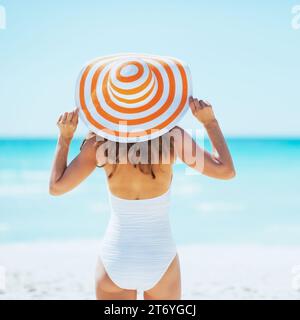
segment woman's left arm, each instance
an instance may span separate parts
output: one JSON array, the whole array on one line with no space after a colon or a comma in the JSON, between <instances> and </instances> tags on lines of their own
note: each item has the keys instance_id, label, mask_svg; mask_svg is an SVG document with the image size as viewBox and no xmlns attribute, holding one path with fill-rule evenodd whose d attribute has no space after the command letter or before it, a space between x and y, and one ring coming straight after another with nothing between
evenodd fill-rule
<instances>
[{"instance_id":1,"label":"woman's left arm","mask_svg":"<svg viewBox=\"0 0 300 320\"><path fill-rule=\"evenodd\" d=\"M175 131L174 129L174 137L176 153L181 160L189 166L199 172L207 176L219 179L232 179L235 175L235 170L231 155L217 120L216 119L213 111L211 105L201 100L195 99L191 97L190 100L190 106L193 114L204 126L207 132L213 147L213 152L211 153L202 149L186 131L177 126Z\"/></svg>"},{"instance_id":2,"label":"woman's left arm","mask_svg":"<svg viewBox=\"0 0 300 320\"><path fill-rule=\"evenodd\" d=\"M68 166L67 163L69 148L78 124L78 110L61 115L57 123L60 131L59 137L50 179L49 188L49 193L54 196L59 196L73 189L77 186L87 177L91 174L96 167L96 154L95 137L88 140L83 146L79 154Z\"/></svg>"}]
</instances>

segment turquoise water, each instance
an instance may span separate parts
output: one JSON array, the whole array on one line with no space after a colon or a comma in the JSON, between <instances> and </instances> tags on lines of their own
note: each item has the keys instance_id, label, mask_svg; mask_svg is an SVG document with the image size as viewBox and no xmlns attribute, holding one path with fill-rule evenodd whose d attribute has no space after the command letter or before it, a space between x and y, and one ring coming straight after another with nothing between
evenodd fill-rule
<instances>
[{"instance_id":1,"label":"turquoise water","mask_svg":"<svg viewBox=\"0 0 300 320\"><path fill-rule=\"evenodd\" d=\"M300 202L299 192L300 170L300 139L228 139L238 173L236 179L229 181L218 181L196 174L191 175L182 164L175 166L171 219L174 236L178 244L197 243L253 243L276 244L300 244ZM109 218L108 202L104 175L101 169L97 169L92 176L74 191L62 197L52 197L48 195L48 178L56 142L55 140L10 140L1 139L0 145L0 243L33 241L98 238L102 236ZM76 139L72 144L71 157L78 152L80 141Z\"/></svg>"}]
</instances>

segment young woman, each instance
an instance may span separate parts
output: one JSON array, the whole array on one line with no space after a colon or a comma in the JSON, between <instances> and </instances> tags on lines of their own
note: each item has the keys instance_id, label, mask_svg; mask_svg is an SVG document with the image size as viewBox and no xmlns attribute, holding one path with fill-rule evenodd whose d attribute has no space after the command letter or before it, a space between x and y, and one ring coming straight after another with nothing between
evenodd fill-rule
<instances>
[{"instance_id":1,"label":"young woman","mask_svg":"<svg viewBox=\"0 0 300 320\"><path fill-rule=\"evenodd\" d=\"M80 154L67 166L69 147L78 123L78 110L61 115L57 124L60 131L50 182L50 195L58 196L70 191L77 186L94 171L97 166L102 168L106 171L112 213L110 222L102 242L101 253L96 273L96 298L103 300L127 300L136 299L138 290L144 291L144 299L150 300L159 299L181 299L181 283L179 259L172 236L168 215L170 193L169 191L172 179L172 167L177 157L189 166L202 174L219 179L232 179L235 175L233 162L217 120L210 104L190 97L190 107L193 114L205 128L215 151L211 154L200 148L192 138L182 128L176 127L162 137L158 138L158 148L150 147L150 162L142 163L131 154L136 153L135 144L123 144L123 153L118 151L114 162L108 149L111 145L108 140L99 141L94 133L90 133L83 143ZM171 136L170 143L167 148L162 144L163 139ZM121 149L121 144L117 144L117 149ZM148 146L148 142L139 144ZM152 161L156 157L158 161Z\"/></svg>"}]
</instances>

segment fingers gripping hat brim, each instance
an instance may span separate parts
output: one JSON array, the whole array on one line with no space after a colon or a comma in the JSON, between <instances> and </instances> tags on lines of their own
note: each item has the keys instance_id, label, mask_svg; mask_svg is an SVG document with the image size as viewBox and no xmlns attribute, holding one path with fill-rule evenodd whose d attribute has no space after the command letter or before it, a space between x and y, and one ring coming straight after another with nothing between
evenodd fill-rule
<instances>
[{"instance_id":1,"label":"fingers gripping hat brim","mask_svg":"<svg viewBox=\"0 0 300 320\"><path fill-rule=\"evenodd\" d=\"M90 129L98 135L113 141L126 142L133 142L150 140L162 135L174 127L186 112L188 108L188 99L192 94L191 77L189 69L184 63L177 59L169 57L164 57L140 54L120 54L112 56L101 57L86 64L79 76L76 89L76 103L80 110L80 117Z\"/></svg>"}]
</instances>

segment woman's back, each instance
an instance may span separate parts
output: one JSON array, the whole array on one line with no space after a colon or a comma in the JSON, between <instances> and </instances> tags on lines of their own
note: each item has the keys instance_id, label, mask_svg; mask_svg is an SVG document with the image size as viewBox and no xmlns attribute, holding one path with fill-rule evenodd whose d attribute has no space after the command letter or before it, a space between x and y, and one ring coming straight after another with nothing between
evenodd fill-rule
<instances>
[{"instance_id":1,"label":"woman's back","mask_svg":"<svg viewBox=\"0 0 300 320\"><path fill-rule=\"evenodd\" d=\"M83 143L83 147L86 144L94 144L96 151L96 155L97 166L104 169L107 177L107 181L110 192L117 197L129 200L147 199L154 198L163 194L169 190L172 179L172 167L175 159L174 146L174 141L170 131L161 136L153 140L136 143L119 143L104 139L98 138L95 133L90 132Z\"/></svg>"},{"instance_id":2,"label":"woman's back","mask_svg":"<svg viewBox=\"0 0 300 320\"><path fill-rule=\"evenodd\" d=\"M159 196L167 192L170 187L172 179L172 164L153 164L150 169L147 165L142 165L144 170L150 170L150 172L143 172L138 165L133 165L129 163L127 164L119 164L114 170L114 165L108 164L104 166L105 171L107 176L109 189L112 194L120 198L131 200L148 199Z\"/></svg>"}]
</instances>

